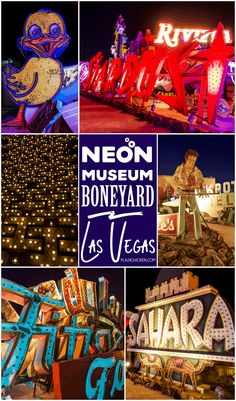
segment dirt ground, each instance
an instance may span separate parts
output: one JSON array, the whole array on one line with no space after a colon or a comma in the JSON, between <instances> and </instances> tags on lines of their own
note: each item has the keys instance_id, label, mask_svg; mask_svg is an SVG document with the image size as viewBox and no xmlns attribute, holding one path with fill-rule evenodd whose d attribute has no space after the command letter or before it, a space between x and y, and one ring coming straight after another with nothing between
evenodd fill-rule
<instances>
[{"instance_id":1,"label":"dirt ground","mask_svg":"<svg viewBox=\"0 0 236 401\"><path fill-rule=\"evenodd\" d=\"M218 224L209 224L208 222L209 227L213 230L217 231L224 239L228 246L232 247L235 246L234 240L235 230L234 226L226 226Z\"/></svg>"},{"instance_id":2,"label":"dirt ground","mask_svg":"<svg viewBox=\"0 0 236 401\"><path fill-rule=\"evenodd\" d=\"M83 133L163 133L168 132L165 128L161 127L156 127L152 124L146 121L142 121L135 116L127 113L125 113L121 110L92 100L81 95L80 100L80 132Z\"/></svg>"},{"instance_id":3,"label":"dirt ground","mask_svg":"<svg viewBox=\"0 0 236 401\"><path fill-rule=\"evenodd\" d=\"M132 380L126 379L126 399L148 400L170 400L174 399L168 396L163 394L159 391L157 391L147 388L142 385L138 384L133 384Z\"/></svg>"},{"instance_id":4,"label":"dirt ground","mask_svg":"<svg viewBox=\"0 0 236 401\"><path fill-rule=\"evenodd\" d=\"M146 121L142 121L137 117L111 106L102 104L98 101L95 101L84 96L80 96L80 132L83 133L162 133L171 132L163 127L155 127L153 124ZM219 117L216 118L216 125L208 125L207 123L199 124L195 121L194 124L194 128L200 130L200 132L214 133L219 132L227 132L234 133L234 116L229 116L226 120ZM167 119L174 119L177 121L188 123L188 116L185 116L175 110L170 109L165 103L158 103L158 107L155 111L156 115L164 117ZM149 102L148 109L152 102L150 98ZM140 100L135 99L140 104Z\"/></svg>"},{"instance_id":5,"label":"dirt ground","mask_svg":"<svg viewBox=\"0 0 236 401\"><path fill-rule=\"evenodd\" d=\"M2 397L2 399L6 399L29 400L36 400L34 399L41 400L53 400L55 399L54 392L46 392L41 389L37 386L36 395L37 396L33 397L33 383L28 382L30 383L25 383L16 385L11 388L7 393L6 398ZM7 399L7 396L11 396L9 397Z\"/></svg>"}]
</instances>

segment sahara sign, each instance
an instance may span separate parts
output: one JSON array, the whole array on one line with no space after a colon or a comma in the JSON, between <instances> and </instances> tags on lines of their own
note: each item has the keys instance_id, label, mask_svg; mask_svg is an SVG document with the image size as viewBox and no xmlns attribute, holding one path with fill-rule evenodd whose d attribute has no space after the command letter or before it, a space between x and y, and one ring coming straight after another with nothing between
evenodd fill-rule
<instances>
[{"instance_id":1,"label":"sahara sign","mask_svg":"<svg viewBox=\"0 0 236 401\"><path fill-rule=\"evenodd\" d=\"M128 341L129 345L128 351L140 352L145 354L193 359L228 362L234 362L234 332L233 315L228 305L220 295L216 289L209 285L198 288L198 278L190 272L184 272L181 279L175 278L171 279L169 283L165 282L160 285L155 286L152 290L150 288L146 290L146 304L137 307L139 312L132 315L129 326L130 327L131 335Z\"/></svg>"}]
</instances>

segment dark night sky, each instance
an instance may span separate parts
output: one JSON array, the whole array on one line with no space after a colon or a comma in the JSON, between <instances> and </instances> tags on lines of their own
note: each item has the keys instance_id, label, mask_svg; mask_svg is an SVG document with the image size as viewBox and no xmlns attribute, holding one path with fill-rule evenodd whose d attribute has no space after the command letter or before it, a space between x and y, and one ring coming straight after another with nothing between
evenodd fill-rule
<instances>
[{"instance_id":1,"label":"dark night sky","mask_svg":"<svg viewBox=\"0 0 236 401\"><path fill-rule=\"evenodd\" d=\"M63 268L2 268L2 278L8 279L26 287L30 287L44 281L53 280L57 281L65 276ZM97 283L97 290L98 288L98 278L104 276L109 282L109 296L115 295L124 307L124 273L123 269L119 268L112 269L100 268L78 268L79 277L82 279L89 280L93 281Z\"/></svg>"},{"instance_id":2,"label":"dark night sky","mask_svg":"<svg viewBox=\"0 0 236 401\"><path fill-rule=\"evenodd\" d=\"M152 29L153 34L157 35L157 24L160 22L168 22L178 27L182 26L191 28L215 29L219 21L223 23L226 29L230 29L234 33L234 2L221 1L213 2L206 1L200 2L193 1L185 2L166 2L156 1L152 2L144 1L105 2L95 1L87 2L82 1L80 4L80 15L81 37L80 45L81 55L81 60L88 60L99 51L103 53L105 58L111 57L110 48L114 39L114 29L117 19L120 14L124 17L126 25L126 30L129 41L136 38L138 31L145 33L147 27Z\"/></svg>"},{"instance_id":3,"label":"dark night sky","mask_svg":"<svg viewBox=\"0 0 236 401\"><path fill-rule=\"evenodd\" d=\"M184 155L187 149L192 148L197 150L199 154L197 165L200 169L205 177L216 177L216 182L223 183L221 182L234 180L234 135L185 135L187 136L179 135L159 135L158 142L158 161L159 175L173 175L176 167L184 161Z\"/></svg>"},{"instance_id":4,"label":"dark night sky","mask_svg":"<svg viewBox=\"0 0 236 401\"><path fill-rule=\"evenodd\" d=\"M55 12L58 12L64 19L66 30L69 35L71 40L68 46L59 58L62 64L66 66L73 65L78 63L78 1L60 1L56 2L44 1L27 2L21 1L2 1L2 60L10 58L21 63L26 61L17 45L17 39L22 36L24 23L29 14L31 14L43 8L47 8ZM31 55L33 53L27 53L27 55Z\"/></svg>"},{"instance_id":5,"label":"dark night sky","mask_svg":"<svg viewBox=\"0 0 236 401\"><path fill-rule=\"evenodd\" d=\"M159 284L158 275L161 271L161 281L168 281L172 277L179 276L177 271L182 269L173 268L157 269L144 268L136 269L135 274L132 268L126 270L126 275L127 279L126 284L127 289L126 300L127 310L131 311L135 311L135 306L141 305L145 303L145 289L154 286L156 282ZM234 283L234 268L224 268L220 269L212 268L200 268L194 269L188 268L183 270L189 270L199 277L199 288L209 284L216 288L219 292L221 296L225 298L234 309L234 296L235 292Z\"/></svg>"}]
</instances>

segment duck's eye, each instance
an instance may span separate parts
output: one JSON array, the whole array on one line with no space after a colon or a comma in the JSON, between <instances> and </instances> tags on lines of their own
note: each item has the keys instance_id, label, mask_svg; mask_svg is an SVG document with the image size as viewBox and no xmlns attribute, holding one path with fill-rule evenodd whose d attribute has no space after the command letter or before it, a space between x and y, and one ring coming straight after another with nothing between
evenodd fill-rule
<instances>
[{"instance_id":1,"label":"duck's eye","mask_svg":"<svg viewBox=\"0 0 236 401\"><path fill-rule=\"evenodd\" d=\"M33 39L37 39L41 36L42 32L40 27L37 25L35 24L31 26L28 31L28 35Z\"/></svg>"},{"instance_id":2,"label":"duck's eye","mask_svg":"<svg viewBox=\"0 0 236 401\"><path fill-rule=\"evenodd\" d=\"M61 33L61 29L59 25L55 23L56 24L52 24L50 28L50 32L51 34L54 38L58 37Z\"/></svg>"}]
</instances>

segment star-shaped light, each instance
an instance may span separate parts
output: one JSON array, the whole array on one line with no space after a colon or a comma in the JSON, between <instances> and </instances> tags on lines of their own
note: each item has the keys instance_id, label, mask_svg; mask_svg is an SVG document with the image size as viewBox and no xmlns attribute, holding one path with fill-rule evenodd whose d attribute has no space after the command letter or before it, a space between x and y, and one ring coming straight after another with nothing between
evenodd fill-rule
<instances>
[{"instance_id":1,"label":"star-shaped light","mask_svg":"<svg viewBox=\"0 0 236 401\"><path fill-rule=\"evenodd\" d=\"M203 110L204 106L205 93L207 87L207 100L208 122L210 124L214 124L216 118L218 106L220 99L227 70L228 63L234 56L234 46L227 46L225 42L224 35L224 27L222 23L219 23L217 27L216 33L214 39L210 48L202 51L200 51L190 57L192 59L205 62L204 67L204 72L206 72L202 79L199 107L200 110Z\"/></svg>"}]
</instances>

